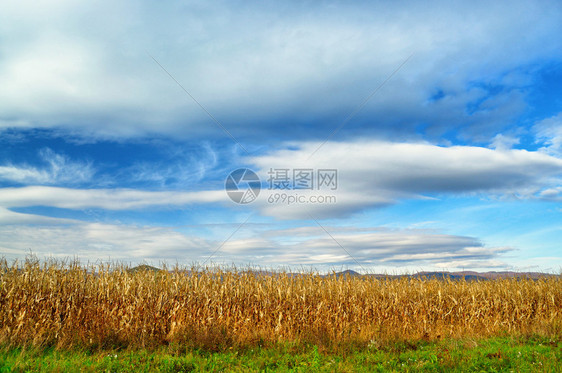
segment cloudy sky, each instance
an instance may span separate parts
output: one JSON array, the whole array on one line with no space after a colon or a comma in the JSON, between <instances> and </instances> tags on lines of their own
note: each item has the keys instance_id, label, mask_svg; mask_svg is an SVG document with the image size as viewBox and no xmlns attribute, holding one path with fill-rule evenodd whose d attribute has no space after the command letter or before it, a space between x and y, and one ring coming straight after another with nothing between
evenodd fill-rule
<instances>
[{"instance_id":1,"label":"cloudy sky","mask_svg":"<svg viewBox=\"0 0 562 373\"><path fill-rule=\"evenodd\" d=\"M87 3L67 0L6 0L0 13L0 255L11 260L33 253L41 257L78 258L84 261L120 261L128 263L232 264L279 268L401 273L422 270L472 270L562 271L562 37L562 4L557 1L439 2L295 2L99 1ZM261 181L252 183L251 173L235 172L227 194L224 181L237 169L252 169ZM242 194L245 204L232 201Z\"/></svg>"}]
</instances>

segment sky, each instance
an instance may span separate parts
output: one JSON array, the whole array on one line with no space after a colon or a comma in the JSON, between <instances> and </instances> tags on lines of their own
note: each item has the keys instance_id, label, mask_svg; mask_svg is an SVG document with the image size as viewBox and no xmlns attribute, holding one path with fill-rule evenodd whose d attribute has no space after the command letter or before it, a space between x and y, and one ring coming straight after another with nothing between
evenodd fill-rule
<instances>
[{"instance_id":1,"label":"sky","mask_svg":"<svg viewBox=\"0 0 562 373\"><path fill-rule=\"evenodd\" d=\"M562 272L562 3L555 1L432 1L428 2L272 1L134 1L6 0L0 13L0 256L12 261L33 254L41 258L103 262L251 267L323 272L350 269L363 273L406 273L449 270Z\"/></svg>"}]
</instances>

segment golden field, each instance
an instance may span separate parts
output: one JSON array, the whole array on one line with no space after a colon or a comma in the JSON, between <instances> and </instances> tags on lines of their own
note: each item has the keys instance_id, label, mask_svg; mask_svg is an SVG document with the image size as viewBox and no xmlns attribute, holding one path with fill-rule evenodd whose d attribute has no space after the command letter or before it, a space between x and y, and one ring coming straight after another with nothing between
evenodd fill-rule
<instances>
[{"instance_id":1,"label":"golden field","mask_svg":"<svg viewBox=\"0 0 562 373\"><path fill-rule=\"evenodd\" d=\"M562 282L558 276L537 280L507 279L473 282L462 281L322 276L313 274L293 275L285 273L263 274L250 271L208 270L131 271L119 266L81 266L77 263L40 263L35 260L10 264L4 260L0 264L0 346L86 346L103 348L148 347L175 343L214 350L232 347L252 346L285 341L308 342L324 346L353 343L359 345L376 344L395 339L436 339L448 337L485 337L506 333L512 334L533 333L560 334L562 323Z\"/></svg>"}]
</instances>

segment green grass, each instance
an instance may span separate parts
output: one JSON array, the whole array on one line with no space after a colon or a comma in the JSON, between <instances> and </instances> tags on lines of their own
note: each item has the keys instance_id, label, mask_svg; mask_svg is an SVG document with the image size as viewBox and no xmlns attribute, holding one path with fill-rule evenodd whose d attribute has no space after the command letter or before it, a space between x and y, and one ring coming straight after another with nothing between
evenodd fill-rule
<instances>
[{"instance_id":1,"label":"green grass","mask_svg":"<svg viewBox=\"0 0 562 373\"><path fill-rule=\"evenodd\" d=\"M0 372L22 372L27 371L52 372L95 371L118 372L176 372L225 371L338 371L347 372L366 371L385 372L389 371L462 372L495 372L504 371L527 372L562 372L562 342L539 336L527 337L502 337L479 340L468 339L433 342L418 341L388 343L381 347L374 341L367 347L334 352L319 352L317 347L312 345L280 344L269 347L241 350L231 350L216 352L183 349L179 346L170 346L151 351L147 350L117 350L95 351L46 349L42 350L7 349L0 351Z\"/></svg>"}]
</instances>

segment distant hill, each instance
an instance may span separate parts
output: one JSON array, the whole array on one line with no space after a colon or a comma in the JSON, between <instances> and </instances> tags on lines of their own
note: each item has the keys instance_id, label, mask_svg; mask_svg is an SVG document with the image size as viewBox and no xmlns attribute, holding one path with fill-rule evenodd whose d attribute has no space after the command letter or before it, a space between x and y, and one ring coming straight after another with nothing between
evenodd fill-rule
<instances>
[{"instance_id":1,"label":"distant hill","mask_svg":"<svg viewBox=\"0 0 562 373\"><path fill-rule=\"evenodd\" d=\"M143 264L144 265L139 265L135 267L128 269L128 272L134 273L138 272L147 271L157 272L161 271L161 269L149 265Z\"/></svg>"},{"instance_id":2,"label":"distant hill","mask_svg":"<svg viewBox=\"0 0 562 373\"><path fill-rule=\"evenodd\" d=\"M372 274L365 275L367 276L381 279L388 278L409 278L432 279L440 279L461 280L474 281L479 280L484 281L503 278L516 278L537 279L549 277L561 277L558 275L536 272L513 272L509 271L497 272L493 271L487 272L463 271L457 272L449 272L445 271L441 272L428 272L422 271L414 274L402 275ZM335 273L336 277L345 276L350 276L354 277L363 275L357 272L350 270Z\"/></svg>"},{"instance_id":3,"label":"distant hill","mask_svg":"<svg viewBox=\"0 0 562 373\"><path fill-rule=\"evenodd\" d=\"M559 277L559 276L551 274L536 272L515 272L509 271L497 272L493 271L487 272L462 271L460 272L420 272L414 275L415 277L460 279L473 280L487 280L503 278L517 278L536 279L548 277Z\"/></svg>"},{"instance_id":4,"label":"distant hill","mask_svg":"<svg viewBox=\"0 0 562 373\"><path fill-rule=\"evenodd\" d=\"M351 270L344 270L346 271L338 272L326 275L325 277L333 276L334 275L337 277L344 277L348 276L353 277L362 276L361 274L355 271Z\"/></svg>"}]
</instances>

